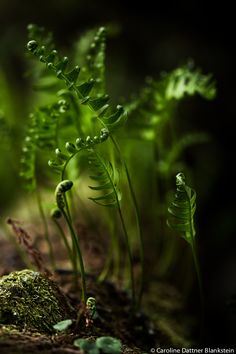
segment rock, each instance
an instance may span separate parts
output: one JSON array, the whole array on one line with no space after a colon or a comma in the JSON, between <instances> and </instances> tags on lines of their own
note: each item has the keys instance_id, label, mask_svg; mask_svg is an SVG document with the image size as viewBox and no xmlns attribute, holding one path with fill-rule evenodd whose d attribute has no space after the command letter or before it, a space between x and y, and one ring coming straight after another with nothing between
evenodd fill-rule
<instances>
[{"instance_id":1,"label":"rock","mask_svg":"<svg viewBox=\"0 0 236 354\"><path fill-rule=\"evenodd\" d=\"M44 275L35 271L26 269L21 271L13 272L0 278L0 324L9 324L16 325L21 328L35 329L43 333L49 333L53 332L53 325L60 321L74 317L73 316L74 310L56 284Z\"/></svg>"}]
</instances>

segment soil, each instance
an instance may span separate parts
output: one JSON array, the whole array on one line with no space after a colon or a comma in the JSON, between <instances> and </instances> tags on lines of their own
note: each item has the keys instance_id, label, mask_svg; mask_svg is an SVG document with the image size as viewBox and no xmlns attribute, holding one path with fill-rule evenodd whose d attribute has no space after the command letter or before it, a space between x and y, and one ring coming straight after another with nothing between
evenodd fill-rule
<instances>
[{"instance_id":1,"label":"soil","mask_svg":"<svg viewBox=\"0 0 236 354\"><path fill-rule=\"evenodd\" d=\"M40 333L32 328L21 328L10 325L0 325L0 354L46 354L53 353L64 354L83 353L72 345L75 338L88 338L95 339L100 336L112 336L120 339L123 345L122 352L128 354L136 354L149 353L151 348L163 347L187 347L191 345L190 337L193 324L191 318L185 315L184 303L178 291L169 284L158 281L146 287L142 310L133 314L131 310L131 301L128 293L109 281L98 282L95 276L88 274L87 295L96 298L98 317L87 325L85 320L84 311L79 298L80 290L74 290L71 272L59 269L52 277L57 283L61 290L67 297L76 310L76 316L70 329L65 332L52 334ZM15 248L6 240L0 239L1 253L8 255L4 259L0 268L0 275L7 274L18 269L23 269L25 265Z\"/></svg>"}]
</instances>

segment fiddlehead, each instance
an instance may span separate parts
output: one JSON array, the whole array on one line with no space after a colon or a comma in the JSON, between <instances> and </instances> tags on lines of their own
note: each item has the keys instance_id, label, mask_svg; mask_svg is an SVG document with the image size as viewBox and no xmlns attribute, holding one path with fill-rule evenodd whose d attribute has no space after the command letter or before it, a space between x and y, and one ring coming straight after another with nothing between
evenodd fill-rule
<instances>
[{"instance_id":1,"label":"fiddlehead","mask_svg":"<svg viewBox=\"0 0 236 354\"><path fill-rule=\"evenodd\" d=\"M185 177L183 173L178 173L176 176L176 192L173 200L168 210L170 216L167 222L168 226L177 232L182 237L188 242L191 247L197 277L199 288L202 305L202 310L203 312L204 303L202 283L199 264L197 255L195 238L196 234L194 222L194 217L196 209L196 192L185 183Z\"/></svg>"},{"instance_id":2,"label":"fiddlehead","mask_svg":"<svg viewBox=\"0 0 236 354\"><path fill-rule=\"evenodd\" d=\"M61 210L63 210L65 206L64 198L64 194L73 187L73 182L69 180L62 180L57 186L55 192L56 201L57 207Z\"/></svg>"},{"instance_id":3,"label":"fiddlehead","mask_svg":"<svg viewBox=\"0 0 236 354\"><path fill-rule=\"evenodd\" d=\"M85 137L87 139L77 138L75 142L76 143L66 142L65 147L66 153L63 153L58 147L55 151L56 159L48 161L49 166L56 171L60 172L62 175L62 179L64 178L65 170L70 160L81 151L90 149L94 147L98 144L100 144L108 139L109 135L108 129L104 128L101 130L99 135L92 138L89 136Z\"/></svg>"},{"instance_id":4,"label":"fiddlehead","mask_svg":"<svg viewBox=\"0 0 236 354\"><path fill-rule=\"evenodd\" d=\"M194 247L195 237L196 234L194 224L194 216L196 209L196 193L193 189L186 185L184 173L178 173L176 177L176 191L175 196L173 201L168 209L170 216L167 223L170 227L176 231L189 243Z\"/></svg>"},{"instance_id":5,"label":"fiddlehead","mask_svg":"<svg viewBox=\"0 0 236 354\"><path fill-rule=\"evenodd\" d=\"M56 50L52 50L40 45L36 40L30 40L27 45L28 50L42 62L45 63L47 68L59 79L63 81L68 89L72 91L77 95L80 104L87 105L95 114L100 123L110 131L114 130L123 125L126 120L126 114L122 106L118 105L114 111L108 103L109 95L101 94L94 96L90 96L90 93L96 83L96 78L77 84L77 81L79 76L80 70L79 66L75 66L71 71L66 71L68 64L68 57L60 58Z\"/></svg>"}]
</instances>

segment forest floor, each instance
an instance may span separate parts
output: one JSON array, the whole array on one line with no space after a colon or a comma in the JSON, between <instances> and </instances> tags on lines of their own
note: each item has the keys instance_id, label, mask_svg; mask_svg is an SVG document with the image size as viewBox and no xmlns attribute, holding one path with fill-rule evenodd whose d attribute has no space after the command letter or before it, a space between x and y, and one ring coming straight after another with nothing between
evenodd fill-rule
<instances>
[{"instance_id":1,"label":"forest floor","mask_svg":"<svg viewBox=\"0 0 236 354\"><path fill-rule=\"evenodd\" d=\"M98 318L88 326L75 326L65 332L52 334L40 333L36 329L22 328L13 325L0 324L0 354L47 354L51 353L66 354L80 353L79 349L73 346L74 338L88 338L95 339L100 336L112 336L120 339L122 343L122 352L126 354L134 354L149 353L152 348L188 347L192 344L190 339L194 323L193 319L185 312L184 301L177 290L171 285L162 281L156 281L146 286L142 306L142 310L132 314L131 307L131 301L128 293L116 284L110 281L98 282L95 276L89 274L87 283L88 295L96 298ZM10 272L26 268L13 243L0 236L0 246L2 257L0 267L0 276ZM80 311L80 306L79 292L74 289L70 272L61 270L53 274L52 278L66 296L74 308Z\"/></svg>"}]
</instances>

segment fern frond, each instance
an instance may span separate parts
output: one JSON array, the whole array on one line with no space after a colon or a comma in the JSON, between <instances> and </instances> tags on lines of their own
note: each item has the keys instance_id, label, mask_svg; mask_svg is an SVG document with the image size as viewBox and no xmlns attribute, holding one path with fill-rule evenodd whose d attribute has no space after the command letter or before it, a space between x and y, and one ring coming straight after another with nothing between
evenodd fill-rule
<instances>
[{"instance_id":1,"label":"fern frond","mask_svg":"<svg viewBox=\"0 0 236 354\"><path fill-rule=\"evenodd\" d=\"M165 98L168 100L174 99L179 100L186 96L192 96L196 94L200 95L206 99L212 99L215 97L216 93L215 83L212 79L212 74L203 75L199 69L194 69L189 65L185 65L175 70L163 77L166 86L165 91Z\"/></svg>"},{"instance_id":2,"label":"fern frond","mask_svg":"<svg viewBox=\"0 0 236 354\"><path fill-rule=\"evenodd\" d=\"M85 33L81 39L77 44L76 49L76 54L75 56L76 62L80 62L82 66L81 74L82 80L86 79L87 77L91 77L96 78L96 85L94 90L96 93L105 94L105 58L106 36L106 30L103 26L98 29L94 30L90 30L86 33Z\"/></svg>"},{"instance_id":3,"label":"fern frond","mask_svg":"<svg viewBox=\"0 0 236 354\"><path fill-rule=\"evenodd\" d=\"M167 222L168 226L174 230L178 233L189 243L193 246L194 240L196 234L194 224L194 216L196 209L196 193L193 189L186 185L184 173L178 173L176 177L176 191L175 196L173 201L168 209L170 216Z\"/></svg>"},{"instance_id":4,"label":"fern frond","mask_svg":"<svg viewBox=\"0 0 236 354\"><path fill-rule=\"evenodd\" d=\"M29 24L27 27L28 32L28 36L29 40L37 40L38 43L46 45L49 50L54 48L54 42L53 33L51 32L46 31L46 29L35 24Z\"/></svg>"},{"instance_id":5,"label":"fern frond","mask_svg":"<svg viewBox=\"0 0 236 354\"><path fill-rule=\"evenodd\" d=\"M80 104L86 105L95 113L96 117L101 123L103 126L112 131L123 125L126 120L126 113L123 107L118 105L114 111L108 103L109 97L103 94L97 94L94 96L90 96L90 93L97 82L96 81L97 78L93 79L92 78L84 82L78 83L77 82L80 73L80 69L77 65L70 71L66 71L68 63L68 57L60 58L56 50L49 50L44 46L40 46L38 42L34 40L30 40L27 45L28 50L42 62L45 63L47 68L66 84L67 89L71 90L77 95ZM101 43L103 42L99 41L97 42ZM102 29L101 33L103 33Z\"/></svg>"},{"instance_id":6,"label":"fern frond","mask_svg":"<svg viewBox=\"0 0 236 354\"><path fill-rule=\"evenodd\" d=\"M58 122L60 115L66 111L67 107L66 101L60 100L58 103L40 108L30 115L29 119L30 119L28 127L22 148L21 167L20 175L25 180L24 187L29 190L34 190L36 186L36 170L35 172L36 155L37 149L40 149L49 151L56 146L57 142L57 132Z\"/></svg>"},{"instance_id":7,"label":"fern frond","mask_svg":"<svg viewBox=\"0 0 236 354\"><path fill-rule=\"evenodd\" d=\"M206 99L213 99L216 94L216 89L215 84L211 74L203 75L199 69L195 69L190 65L186 65L178 68L169 73L163 74L161 79L158 81L148 79L146 86L141 91L138 97L130 104L126 106L129 118L127 122L129 134L133 132L134 137L141 138L145 140L154 140L156 135L155 130L158 125L162 124L162 122L172 114L172 105L188 96L192 96L198 94Z\"/></svg>"},{"instance_id":8,"label":"fern frond","mask_svg":"<svg viewBox=\"0 0 236 354\"><path fill-rule=\"evenodd\" d=\"M76 143L66 142L65 147L66 153L64 153L58 148L55 149L56 159L48 161L48 165L53 169L58 172L62 173L62 179L64 179L64 175L66 167L71 159L78 153L82 150L89 150L95 146L95 145L100 144L108 139L109 135L109 132L106 128L102 128L99 136L94 136L92 139L89 135L85 138L87 139L77 138L75 142Z\"/></svg>"},{"instance_id":9,"label":"fern frond","mask_svg":"<svg viewBox=\"0 0 236 354\"><path fill-rule=\"evenodd\" d=\"M89 162L94 174L89 177L97 184L94 186L89 186L90 189L95 191L99 193L99 195L95 197L88 198L99 205L109 207L115 207L119 206L119 203L121 199L121 194L118 186L119 184L119 174L117 169L109 162L105 160L94 150L91 150L89 158Z\"/></svg>"}]
</instances>

